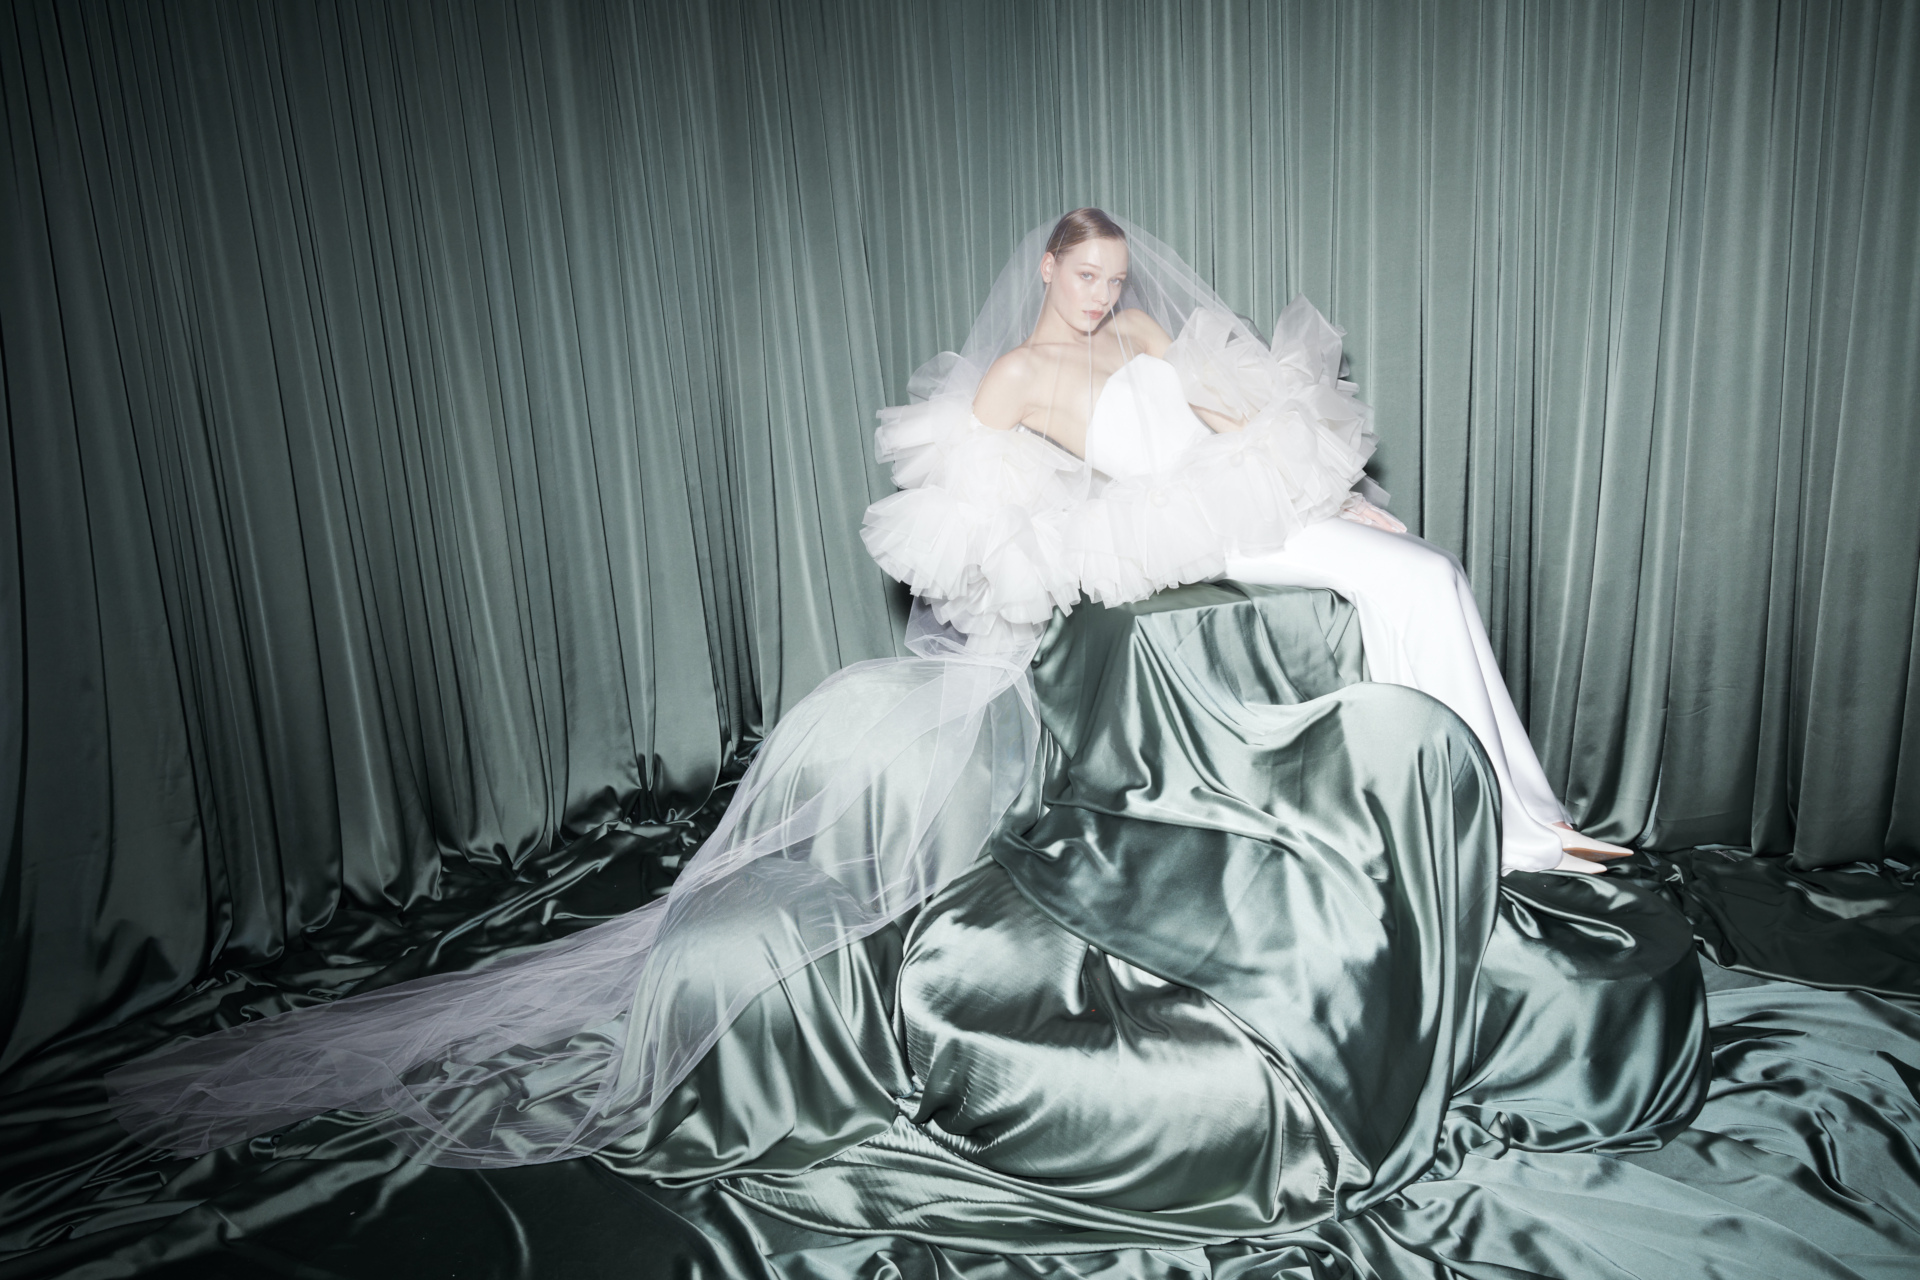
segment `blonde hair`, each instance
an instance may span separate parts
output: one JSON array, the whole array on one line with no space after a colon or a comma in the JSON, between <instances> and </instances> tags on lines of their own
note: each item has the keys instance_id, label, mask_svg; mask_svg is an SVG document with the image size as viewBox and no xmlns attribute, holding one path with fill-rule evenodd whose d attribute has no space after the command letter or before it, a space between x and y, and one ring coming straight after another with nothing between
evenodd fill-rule
<instances>
[{"instance_id":1,"label":"blonde hair","mask_svg":"<svg viewBox=\"0 0 1920 1280\"><path fill-rule=\"evenodd\" d=\"M1125 232L1103 211L1092 207L1082 207L1063 215L1055 225L1046 245L1045 253L1058 257L1076 245L1091 239L1111 239L1126 242Z\"/></svg>"}]
</instances>

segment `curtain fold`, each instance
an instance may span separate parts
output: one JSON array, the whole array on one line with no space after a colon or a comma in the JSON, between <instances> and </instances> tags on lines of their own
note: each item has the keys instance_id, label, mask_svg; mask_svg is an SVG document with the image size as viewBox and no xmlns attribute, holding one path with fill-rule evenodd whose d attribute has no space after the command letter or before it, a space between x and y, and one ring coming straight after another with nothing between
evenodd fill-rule
<instances>
[{"instance_id":1,"label":"curtain fold","mask_svg":"<svg viewBox=\"0 0 1920 1280\"><path fill-rule=\"evenodd\" d=\"M1817 864L1920 852L1920 507L1910 495L1920 468L1920 9L1891 0L1317 3L623 3L612 0L296 0L162 4L21 0L0 23L7 176L1 273L0 817L10 835L0 886L7 1057L163 999L208 966L272 957L347 901L400 909L434 894L443 858L514 867L537 849L623 815L665 815L701 802L726 760L833 669L894 649L904 603L860 550L860 511L888 488L869 430L918 362L958 341L1006 251L1027 228L1076 204L1103 204L1165 237L1261 326L1300 291L1347 330L1352 374L1379 411L1379 477L1412 527L1462 555L1550 776L1588 830L1666 847L1731 842Z\"/></svg>"}]
</instances>

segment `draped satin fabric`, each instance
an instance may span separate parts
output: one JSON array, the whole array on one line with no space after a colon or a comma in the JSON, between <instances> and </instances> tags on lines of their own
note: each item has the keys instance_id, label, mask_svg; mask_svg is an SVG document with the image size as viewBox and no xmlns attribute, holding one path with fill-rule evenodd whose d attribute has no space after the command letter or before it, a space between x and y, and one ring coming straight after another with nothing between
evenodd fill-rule
<instances>
[{"instance_id":1,"label":"draped satin fabric","mask_svg":"<svg viewBox=\"0 0 1920 1280\"><path fill-rule=\"evenodd\" d=\"M1263 1238L1362 1212L1474 1150L1619 1151L1650 1148L1683 1127L1705 1090L1703 995L1684 916L1645 888L1545 874L1498 875L1498 785L1471 731L1434 699L1398 686L1355 682L1352 609L1326 592L1223 584L1168 591L1141 605L1080 611L1054 630L1035 670L1035 693L1055 745L1033 811L1005 825L990 867L954 884L927 906L906 937L896 1017L913 1083L889 1132L801 1174L736 1178L734 1193L824 1230L914 1228L961 1248L1019 1206L1042 1240L1092 1230L1168 1242ZM976 1190L1002 1207L983 1221L967 1208Z\"/></svg>"},{"instance_id":2,"label":"draped satin fabric","mask_svg":"<svg viewBox=\"0 0 1920 1280\"><path fill-rule=\"evenodd\" d=\"M1353 609L1326 591L1204 584L1123 608L1081 610L1050 631L1033 682L1050 745L987 858L916 911L793 972L752 1001L645 1124L593 1157L519 1169L429 1168L381 1137L389 1116L338 1111L190 1160L155 1160L107 1114L97 1071L138 1044L341 991L477 958L418 946L387 922L300 964L226 980L113 1034L78 1039L7 1077L0 1238L9 1275L546 1275L678 1269L736 1277L999 1276L1055 1270L1147 1278L1287 1274L1441 1280L1456 1274L1622 1276L1767 1273L1784 1279L1895 1275L1920 1252L1920 1019L1914 998L1817 989L1695 962L1689 923L1660 875L1496 875L1496 786L1484 755L1458 718L1415 690L1365 683ZM510 963L519 945L633 908L648 892L625 877L640 851L611 831L578 849L579 866L536 867L469 944ZM1825 900L1826 971L1890 922L1873 904L1896 886L1856 869L1856 892L1799 893L1808 923ZM591 1033L524 1079L475 1080L483 1120L491 1086L514 1089L516 1118L569 1113L569 1049L592 1050ZM1896 990L1920 990L1920 958L1885 949L1870 976ZM1681 895L1734 923L1765 924L1749 906ZM742 935L739 921L705 922L716 950ZM776 947L782 935L764 923L744 934Z\"/></svg>"}]
</instances>

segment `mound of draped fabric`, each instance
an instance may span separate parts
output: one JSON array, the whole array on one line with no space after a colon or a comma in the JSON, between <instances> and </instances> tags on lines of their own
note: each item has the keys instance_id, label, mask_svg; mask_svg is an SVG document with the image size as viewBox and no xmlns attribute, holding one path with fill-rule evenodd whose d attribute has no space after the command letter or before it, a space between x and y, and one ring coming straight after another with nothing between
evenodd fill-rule
<instances>
[{"instance_id":1,"label":"mound of draped fabric","mask_svg":"<svg viewBox=\"0 0 1920 1280\"><path fill-rule=\"evenodd\" d=\"M13 1163L1 1275L490 1275L975 1276L1906 1276L1920 1259L1920 1014L1887 945L1854 948L1883 958L1866 990L1826 989L1700 961L1696 934L1739 964L1738 909L1681 910L1676 874L1498 876L1499 793L1474 736L1439 703L1407 688L1367 683L1353 610L1330 592L1210 583L1117 608L1084 607L1052 626L1033 670L1046 741L1035 781L977 865L900 923L815 962L759 996L645 1128L593 1158L525 1169L460 1171L405 1164L360 1116L331 1114L245 1148L172 1163L105 1137L85 1086L41 1081L38 1112L7 1111L39 1164ZM1904 916L1897 896L1832 918L1862 939Z\"/></svg>"}]
</instances>

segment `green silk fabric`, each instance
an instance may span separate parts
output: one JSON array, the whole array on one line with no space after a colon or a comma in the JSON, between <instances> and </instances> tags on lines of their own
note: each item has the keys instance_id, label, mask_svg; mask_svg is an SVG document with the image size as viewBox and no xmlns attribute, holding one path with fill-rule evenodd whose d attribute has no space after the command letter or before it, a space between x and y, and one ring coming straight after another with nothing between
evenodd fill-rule
<instances>
[{"instance_id":1,"label":"green silk fabric","mask_svg":"<svg viewBox=\"0 0 1920 1280\"><path fill-rule=\"evenodd\" d=\"M1548 1151L1650 1148L1691 1113L1704 1086L1702 992L1684 915L1643 887L1555 875L1498 876L1498 791L1472 733L1435 700L1401 687L1361 683L1352 609L1327 592L1224 584L1169 591L1139 606L1081 610L1053 629L1035 669L1035 690L1054 743L1034 811L1008 821L987 866L931 901L905 936L896 1019L911 1087L888 1134L807 1170L732 1180L737 1195L821 1230L910 1228L960 1248L1000 1228L1042 1250L1089 1231L1112 1240L1184 1242L1266 1237L1370 1208L1443 1161L1493 1145ZM728 1109L739 1092L717 1081Z\"/></svg>"},{"instance_id":2,"label":"green silk fabric","mask_svg":"<svg viewBox=\"0 0 1920 1280\"><path fill-rule=\"evenodd\" d=\"M615 818L670 819L699 804L731 755L838 666L894 650L903 603L858 544L861 509L889 488L870 451L874 410L902 400L913 367L959 340L1017 236L1073 205L1104 204L1168 240L1258 325L1301 291L1347 331L1352 375L1379 412L1379 476L1412 527L1463 558L1549 775L1588 830L1673 850L1710 842L1792 854L1801 867L1913 853L1920 838L1920 679L1914 679L1920 391L1920 15L1902 0L1321 0L631 3L627 0L15 1L0 41L0 351L0 1007L7 1064L85 1028L140 1016L220 967L271 962L344 911L417 911L467 870L500 878Z\"/></svg>"},{"instance_id":3,"label":"green silk fabric","mask_svg":"<svg viewBox=\"0 0 1920 1280\"><path fill-rule=\"evenodd\" d=\"M983 861L902 922L819 960L758 997L646 1128L594 1158L480 1173L408 1164L363 1116L337 1113L189 1162L137 1149L107 1116L98 1073L154 1040L485 957L595 922L647 899L646 846L614 832L587 842L486 910L448 911L439 944L370 916L297 963L213 984L157 1017L75 1041L11 1074L0 1115L0 1276L570 1276L621 1273L819 1280L1090 1273L1122 1277L1627 1277L1763 1273L1785 1279L1907 1275L1920 1250L1920 958L1885 946L1866 974L1908 995L1829 991L1694 960L1687 915L1766 926L1770 911L1691 891L1699 878L1664 860L1606 879L1527 873L1497 879L1497 794L1482 753L1456 718L1416 691L1364 683L1351 608L1326 591L1213 584L1169 593L1138 607L1079 612L1050 632L1034 681L1051 739L1040 776ZM1806 922L1825 900L1826 977L1900 921L1898 887L1867 871L1851 896L1792 888Z\"/></svg>"}]
</instances>

